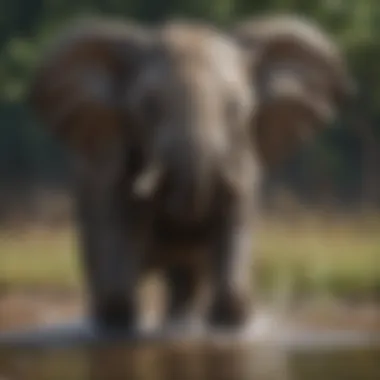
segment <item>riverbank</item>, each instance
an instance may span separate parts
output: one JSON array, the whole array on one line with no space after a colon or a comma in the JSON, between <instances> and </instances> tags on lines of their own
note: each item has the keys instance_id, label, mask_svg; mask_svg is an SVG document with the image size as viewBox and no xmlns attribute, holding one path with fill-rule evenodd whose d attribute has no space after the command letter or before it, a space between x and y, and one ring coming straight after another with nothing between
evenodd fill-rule
<instances>
[{"instance_id":1,"label":"riverbank","mask_svg":"<svg viewBox=\"0 0 380 380\"><path fill-rule=\"evenodd\" d=\"M21 328L32 328L38 325L47 324L62 323L83 318L85 310L85 300L82 294L73 291L35 290L27 291L16 291L5 293L0 297L0 331L13 330ZM293 326L300 329L338 330L375 332L380 334L380 304L368 303L363 303L359 305L354 305L339 301L332 302L312 300L296 307L280 310L273 305L273 309L267 308L269 313L286 325ZM157 316L156 311L151 303L143 310L152 318Z\"/></svg>"}]
</instances>

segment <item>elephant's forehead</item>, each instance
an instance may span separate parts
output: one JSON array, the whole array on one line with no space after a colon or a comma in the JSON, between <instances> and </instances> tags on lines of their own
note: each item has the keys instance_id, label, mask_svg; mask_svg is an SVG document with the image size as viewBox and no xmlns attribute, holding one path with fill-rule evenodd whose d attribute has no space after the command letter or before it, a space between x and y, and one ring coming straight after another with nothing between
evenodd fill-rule
<instances>
[{"instance_id":1,"label":"elephant's forehead","mask_svg":"<svg viewBox=\"0 0 380 380\"><path fill-rule=\"evenodd\" d=\"M164 36L164 43L167 53L171 58L177 68L186 71L191 71L193 76L195 72L201 74L207 72L211 72L219 77L230 82L235 82L245 80L244 61L243 53L235 43L221 34L209 29L197 27L179 27L173 26L165 31Z\"/></svg>"}]
</instances>

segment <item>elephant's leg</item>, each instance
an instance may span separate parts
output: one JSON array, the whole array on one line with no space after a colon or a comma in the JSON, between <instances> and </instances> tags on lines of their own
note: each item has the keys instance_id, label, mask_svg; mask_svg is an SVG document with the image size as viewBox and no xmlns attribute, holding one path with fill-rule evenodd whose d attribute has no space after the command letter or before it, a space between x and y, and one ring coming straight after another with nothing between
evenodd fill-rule
<instances>
[{"instance_id":1,"label":"elephant's leg","mask_svg":"<svg viewBox=\"0 0 380 380\"><path fill-rule=\"evenodd\" d=\"M204 319L205 305L208 296L207 289L207 285L205 276L204 263L195 259L195 262L173 263L168 267L164 269L164 279L167 291L167 303L164 318L164 326L171 328L176 327L194 330L200 328Z\"/></svg>"},{"instance_id":2,"label":"elephant's leg","mask_svg":"<svg viewBox=\"0 0 380 380\"><path fill-rule=\"evenodd\" d=\"M95 188L90 189L86 186L79 189L78 200L78 215L81 232L81 243L82 263L88 287L91 317L97 326L104 328L134 328L137 317L136 287L140 274L140 267L143 254L143 245L144 241L142 231L134 223L129 220L128 212L125 205L114 191L103 192Z\"/></svg>"},{"instance_id":3,"label":"elephant's leg","mask_svg":"<svg viewBox=\"0 0 380 380\"><path fill-rule=\"evenodd\" d=\"M173 321L190 316L195 312L198 305L201 287L201 280L200 275L196 269L192 267L180 266L175 266L166 270L165 277L168 290L168 296L167 319L169 321Z\"/></svg>"},{"instance_id":4,"label":"elephant's leg","mask_svg":"<svg viewBox=\"0 0 380 380\"><path fill-rule=\"evenodd\" d=\"M221 220L221 227L215 241L213 249L211 271L212 271L213 289L212 299L208 315L208 320L213 326L224 327L238 327L244 325L249 316L251 307L252 283L252 270L251 261L253 253L253 236L251 208L251 202L242 198L234 200L230 206L225 208L226 213Z\"/></svg>"}]
</instances>

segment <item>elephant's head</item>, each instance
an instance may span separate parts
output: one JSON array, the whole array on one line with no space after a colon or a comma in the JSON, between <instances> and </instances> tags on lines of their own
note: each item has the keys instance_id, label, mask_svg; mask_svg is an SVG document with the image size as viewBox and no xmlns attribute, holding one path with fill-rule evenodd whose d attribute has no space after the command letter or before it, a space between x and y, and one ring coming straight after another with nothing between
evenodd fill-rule
<instances>
[{"instance_id":1,"label":"elephant's head","mask_svg":"<svg viewBox=\"0 0 380 380\"><path fill-rule=\"evenodd\" d=\"M121 142L126 151L131 148L138 151L143 161L131 184L137 196L148 198L159 192L167 194L167 198L176 207L183 204L202 207L201 199L206 201L211 187L219 181L228 182L228 186L234 186L234 157L249 139L248 120L254 101L244 53L235 41L210 27L182 22L173 22L153 30L141 30L136 27L96 22L71 27L68 34L64 34L64 40L56 42L52 53L45 59L32 88L30 100L48 126L81 156L96 157L107 147Z\"/></svg>"},{"instance_id":2,"label":"elephant's head","mask_svg":"<svg viewBox=\"0 0 380 380\"><path fill-rule=\"evenodd\" d=\"M335 48L320 32L296 20L283 21L271 18L266 20L256 20L242 26L234 36L228 36L211 27L180 22L173 22L153 30L143 30L129 24L94 22L71 27L44 61L32 88L30 101L46 123L58 135L83 156L92 157L121 146L127 154L130 149L138 150L143 162L131 182L132 190L140 197L153 197L161 187L174 205L192 205L202 209L210 195L209 189L221 180L234 188L241 183L240 161L246 151L252 152L250 138L252 131L260 153L265 161L270 161L294 140L309 129L309 124L324 121L346 90L342 62Z\"/></svg>"},{"instance_id":3,"label":"elephant's head","mask_svg":"<svg viewBox=\"0 0 380 380\"><path fill-rule=\"evenodd\" d=\"M348 73L344 59L335 43L317 26L309 20L289 15L271 15L254 18L240 24L235 28L234 33L238 40L246 50L251 60L253 76L253 84L257 89L259 106L252 122L253 136L257 144L263 163L269 166L279 163L304 140L313 137L315 133L331 122L336 112L347 97L353 93L354 89L353 81Z\"/></svg>"},{"instance_id":4,"label":"elephant's head","mask_svg":"<svg viewBox=\"0 0 380 380\"><path fill-rule=\"evenodd\" d=\"M254 101L244 54L234 41L210 27L179 22L163 26L157 33L155 51L142 67L131 88L127 89L125 108L134 118L135 124L140 126L140 131L144 146L148 148L148 164L136 182L136 190L141 194L151 194L159 182L158 178L167 178L166 184L174 191L169 191L175 203L176 195L183 197L193 194L207 194L207 190L220 179L234 186L233 161L234 153L238 147L243 148L242 141L249 137L248 120Z\"/></svg>"}]
</instances>

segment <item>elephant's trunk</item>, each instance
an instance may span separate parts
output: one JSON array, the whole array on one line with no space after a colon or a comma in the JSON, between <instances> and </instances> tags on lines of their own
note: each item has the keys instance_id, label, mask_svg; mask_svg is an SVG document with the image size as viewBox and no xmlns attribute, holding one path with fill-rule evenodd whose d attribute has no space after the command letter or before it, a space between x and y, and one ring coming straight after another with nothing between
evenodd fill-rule
<instances>
[{"instance_id":1,"label":"elephant's trunk","mask_svg":"<svg viewBox=\"0 0 380 380\"><path fill-rule=\"evenodd\" d=\"M158 153L145 167L134 183L134 191L138 196L147 198L153 197L158 191L163 198L166 210L173 216L192 219L201 217L206 210L211 198L213 181L215 177L216 159L215 148L205 136L198 136L199 128L189 128L192 133L184 133L179 136L171 135L161 139L159 146Z\"/></svg>"},{"instance_id":2,"label":"elephant's trunk","mask_svg":"<svg viewBox=\"0 0 380 380\"><path fill-rule=\"evenodd\" d=\"M206 210L209 203L214 170L214 160L212 147L200 136L189 136L188 139L178 146L178 150L171 161L171 169L168 176L170 189L169 209L176 214L179 213L184 213L189 217L200 217Z\"/></svg>"},{"instance_id":3,"label":"elephant's trunk","mask_svg":"<svg viewBox=\"0 0 380 380\"><path fill-rule=\"evenodd\" d=\"M212 200L214 185L218 175L229 144L226 134L222 106L214 94L215 89L208 76L194 73L191 66L179 74L180 79L177 84L176 98L170 99L171 107L165 121L154 129L158 132L153 141L153 158L141 176L149 189L148 195L158 190L162 197L162 206L173 216L192 220L201 218L207 211Z\"/></svg>"}]
</instances>

